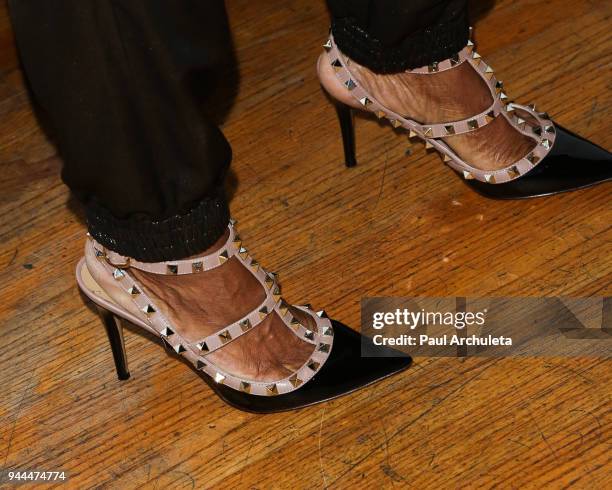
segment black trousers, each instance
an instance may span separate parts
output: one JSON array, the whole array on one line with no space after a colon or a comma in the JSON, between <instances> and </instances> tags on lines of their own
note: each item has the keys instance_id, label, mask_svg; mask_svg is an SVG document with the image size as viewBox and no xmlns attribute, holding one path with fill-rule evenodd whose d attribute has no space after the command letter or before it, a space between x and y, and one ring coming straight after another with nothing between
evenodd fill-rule
<instances>
[{"instance_id":1,"label":"black trousers","mask_svg":"<svg viewBox=\"0 0 612 490\"><path fill-rule=\"evenodd\" d=\"M226 73L228 60L234 60L224 2L218 0L9 0L10 12L22 64L33 95L63 159L62 179L86 207L89 233L110 250L145 261L174 260L201 252L221 237L230 216L223 190L224 178L231 160L231 148L211 117L201 109L202 90L222 83L218 74ZM376 71L388 73L424 65L450 57L466 44L468 35L467 0L328 0L334 35L341 50L356 61Z\"/></svg>"}]
</instances>

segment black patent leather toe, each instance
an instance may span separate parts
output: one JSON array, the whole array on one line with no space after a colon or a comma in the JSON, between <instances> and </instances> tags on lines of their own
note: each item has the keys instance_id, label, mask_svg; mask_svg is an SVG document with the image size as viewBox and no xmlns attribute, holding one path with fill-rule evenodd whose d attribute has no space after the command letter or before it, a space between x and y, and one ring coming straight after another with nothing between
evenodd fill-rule
<instances>
[{"instance_id":1,"label":"black patent leather toe","mask_svg":"<svg viewBox=\"0 0 612 490\"><path fill-rule=\"evenodd\" d=\"M319 372L308 382L298 389L289 393L271 397L251 395L214 383L209 383L218 395L227 403L241 410L258 413L270 413L290 410L304 407L336 398L349 393L407 369L411 363L411 357L386 347L372 347L368 342L368 355L387 356L385 357L361 357L361 335L340 322L332 320L334 331L334 342L330 356Z\"/></svg>"},{"instance_id":2,"label":"black patent leather toe","mask_svg":"<svg viewBox=\"0 0 612 490\"><path fill-rule=\"evenodd\" d=\"M612 153L571 132L556 124L556 140L548 155L532 170L521 177L509 182L500 184L490 184L475 180L464 181L472 188L486 197L497 199L518 199L545 196L584 188L612 180Z\"/></svg>"}]
</instances>

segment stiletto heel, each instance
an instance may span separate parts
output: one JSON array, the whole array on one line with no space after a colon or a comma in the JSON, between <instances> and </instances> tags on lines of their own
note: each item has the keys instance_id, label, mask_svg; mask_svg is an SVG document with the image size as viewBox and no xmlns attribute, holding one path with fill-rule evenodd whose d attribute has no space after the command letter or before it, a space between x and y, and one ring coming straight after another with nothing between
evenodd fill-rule
<instances>
[{"instance_id":1,"label":"stiletto heel","mask_svg":"<svg viewBox=\"0 0 612 490\"><path fill-rule=\"evenodd\" d=\"M117 374L119 380L126 380L130 378L130 374L128 368L127 359L124 342L123 331L123 327L121 319L111 313L103 308L99 307L98 311L107 333L113 356L116 368Z\"/></svg>"},{"instance_id":2,"label":"stiletto heel","mask_svg":"<svg viewBox=\"0 0 612 490\"><path fill-rule=\"evenodd\" d=\"M341 130L345 157L345 163L346 167L355 167L357 164L355 153L354 123L353 120L353 110L349 106L339 103L336 104L336 109Z\"/></svg>"},{"instance_id":3,"label":"stiletto heel","mask_svg":"<svg viewBox=\"0 0 612 490\"><path fill-rule=\"evenodd\" d=\"M229 221L226 242L214 252L187 259L159 262L142 262L134 258L126 257L105 248L91 237L86 241L85 256L78 264L76 277L80 288L100 309L100 315L108 332L119 379L127 379L129 375L121 330L121 321L126 321L158 337L173 356L179 356L192 367L223 401L246 412L268 413L296 409L338 397L404 370L410 365L411 359L385 346L369 346L369 357L362 357L362 345L365 341L360 334L338 321L329 318L323 310L315 311L308 305L292 306L283 299L277 275L266 271L249 253L238 236L233 219ZM265 295L261 303L234 322L197 339L184 337L180 330L180 314L178 319L179 325L165 316L156 299L150 296L133 271L137 270L162 276L176 276L206 274L212 270L224 267L230 260L243 268L260 286ZM231 366L223 366L224 357L210 355L222 350L237 339L247 343L251 341L270 315L276 315L289 334L310 345L310 353L299 366L275 379L257 380L232 372ZM98 281L112 285L107 291Z\"/></svg>"},{"instance_id":4,"label":"stiletto heel","mask_svg":"<svg viewBox=\"0 0 612 490\"><path fill-rule=\"evenodd\" d=\"M351 70L350 61L341 52L331 34L329 39L323 46L327 53L328 61L335 73L338 82L344 86L362 110L372 113L379 119L388 121L393 128L406 130L410 138L416 137L424 141L427 149L436 149L441 155L444 163L451 167L473 189L489 198L502 199L517 199L542 196L579 189L612 180L612 153L576 135L556 124L546 112L536 111L534 105L521 105L510 102L502 81L498 80L492 67L485 62L475 50L474 43L470 40L465 48L451 58L422 67L408 70L411 74L427 77L460 66L471 68L488 85L491 96L491 105L480 113L461 120L423 124L403 114L396 113L377 99L359 81ZM476 131L498 119L502 118L516 130L532 140L532 150L504 168L489 170L479 168L465 161L454 151L447 138ZM347 167L355 165L353 127L350 108L343 104L337 107L342 132Z\"/></svg>"}]
</instances>

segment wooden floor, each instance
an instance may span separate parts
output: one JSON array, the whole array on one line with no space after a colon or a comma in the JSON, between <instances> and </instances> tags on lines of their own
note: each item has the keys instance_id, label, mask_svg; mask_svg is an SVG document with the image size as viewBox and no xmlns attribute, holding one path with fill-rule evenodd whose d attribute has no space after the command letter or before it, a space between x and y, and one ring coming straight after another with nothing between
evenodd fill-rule
<instances>
[{"instance_id":1,"label":"wooden floor","mask_svg":"<svg viewBox=\"0 0 612 490\"><path fill-rule=\"evenodd\" d=\"M72 274L86 233L77 209L59 178L60 160L39 129L31 111L14 46L5 4L0 7L0 336L0 467L68 471L72 488L380 488L611 488L611 361L598 359L466 359L419 358L407 373L336 401L296 412L262 417L240 412L223 405L193 372L145 338L128 331L127 344L133 378L124 383L117 382L101 324L79 296ZM239 94L223 128L235 151L233 213L253 254L271 270L279 270L287 298L320 305L348 325L359 326L359 302L363 296L610 295L612 281L611 186L523 202L492 202L472 193L440 160L417 145L407 157L407 138L361 118L358 122L359 167L347 171L341 164L341 147L333 110L321 94L313 66L329 26L322 0L227 1L242 75ZM611 3L601 0L476 1L476 36L480 52L493 64L514 99L550 112L559 123L611 149Z\"/></svg>"}]
</instances>

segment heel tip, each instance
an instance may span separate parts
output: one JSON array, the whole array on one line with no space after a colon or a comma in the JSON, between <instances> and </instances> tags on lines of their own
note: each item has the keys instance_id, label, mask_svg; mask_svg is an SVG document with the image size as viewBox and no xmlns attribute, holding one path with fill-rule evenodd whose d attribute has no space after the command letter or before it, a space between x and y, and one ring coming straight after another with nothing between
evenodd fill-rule
<instances>
[{"instance_id":1,"label":"heel tip","mask_svg":"<svg viewBox=\"0 0 612 490\"><path fill-rule=\"evenodd\" d=\"M357 162L354 160L348 160L345 162L345 166L348 168L352 168L357 166Z\"/></svg>"},{"instance_id":2,"label":"heel tip","mask_svg":"<svg viewBox=\"0 0 612 490\"><path fill-rule=\"evenodd\" d=\"M130 379L131 376L130 373L126 373L128 374L122 374L118 375L118 378L120 381L124 381Z\"/></svg>"}]
</instances>

